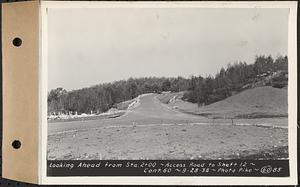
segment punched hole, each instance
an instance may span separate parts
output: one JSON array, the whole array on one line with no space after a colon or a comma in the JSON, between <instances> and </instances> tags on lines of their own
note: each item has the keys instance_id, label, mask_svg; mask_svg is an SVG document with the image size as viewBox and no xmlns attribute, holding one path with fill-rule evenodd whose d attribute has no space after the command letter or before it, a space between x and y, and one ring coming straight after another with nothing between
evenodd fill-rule
<instances>
[{"instance_id":1,"label":"punched hole","mask_svg":"<svg viewBox=\"0 0 300 187\"><path fill-rule=\"evenodd\" d=\"M18 140L14 140L12 143L12 147L15 149L19 149L21 146L21 142Z\"/></svg>"},{"instance_id":2,"label":"punched hole","mask_svg":"<svg viewBox=\"0 0 300 187\"><path fill-rule=\"evenodd\" d=\"M21 39L18 37L17 37L13 39L13 42L12 42L15 47L18 47L22 45L22 39Z\"/></svg>"}]
</instances>

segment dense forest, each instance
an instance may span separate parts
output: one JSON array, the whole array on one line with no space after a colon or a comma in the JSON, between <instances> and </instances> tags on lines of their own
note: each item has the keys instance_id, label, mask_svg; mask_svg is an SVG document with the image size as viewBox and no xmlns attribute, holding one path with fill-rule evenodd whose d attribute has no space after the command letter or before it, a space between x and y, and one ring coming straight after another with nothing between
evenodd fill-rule
<instances>
[{"instance_id":1,"label":"dense forest","mask_svg":"<svg viewBox=\"0 0 300 187\"><path fill-rule=\"evenodd\" d=\"M228 64L226 69L222 68L215 76L201 77L203 76L192 76L188 78L179 77L175 78L168 78L164 77L160 78L155 77L137 78L130 78L127 80L116 81L111 83L105 83L82 89L70 91L60 88L54 89L48 92L48 113L68 112L89 113L93 111L100 113L107 111L116 104L136 97L141 94L148 93L160 93L164 91L169 91L173 92L186 91L183 97L184 100L202 105L206 105L223 99L230 96L235 93L249 88L256 84L271 85L271 86L281 88L287 86L288 61L287 56L280 56L274 59L270 56L262 56L256 56L254 64L247 64L244 62L237 62L233 64Z\"/></svg>"}]
</instances>

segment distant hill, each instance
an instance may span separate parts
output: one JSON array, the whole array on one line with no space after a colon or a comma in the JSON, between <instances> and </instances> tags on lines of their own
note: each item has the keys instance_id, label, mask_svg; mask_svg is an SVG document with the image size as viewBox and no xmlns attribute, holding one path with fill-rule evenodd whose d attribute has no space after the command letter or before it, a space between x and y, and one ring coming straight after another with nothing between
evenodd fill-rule
<instances>
[{"instance_id":1,"label":"distant hill","mask_svg":"<svg viewBox=\"0 0 300 187\"><path fill-rule=\"evenodd\" d=\"M196 77L197 76L191 77L190 86L187 92L183 95L183 100L198 104L199 105L208 105L225 99L229 97L247 89L256 87L261 86L271 86L277 88L285 88L288 84L288 60L287 56L278 56L275 60L270 56L267 57L263 55L264 56L256 56L254 64L247 64L244 62L237 62L233 64L228 64L227 69L223 68L214 76L209 76L205 78L200 76Z\"/></svg>"}]
</instances>

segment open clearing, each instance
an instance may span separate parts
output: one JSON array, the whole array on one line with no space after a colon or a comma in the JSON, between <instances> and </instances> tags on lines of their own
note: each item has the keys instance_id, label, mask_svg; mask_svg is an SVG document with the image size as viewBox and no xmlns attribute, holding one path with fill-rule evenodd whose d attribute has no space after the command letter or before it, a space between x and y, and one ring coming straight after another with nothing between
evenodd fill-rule
<instances>
[{"instance_id":1,"label":"open clearing","mask_svg":"<svg viewBox=\"0 0 300 187\"><path fill-rule=\"evenodd\" d=\"M63 122L51 123L48 124L48 153L47 155L49 160L58 159L66 160L79 159L219 159L246 158L254 154L253 159L276 158L288 158L287 148L288 142L287 121L285 118L243 119L233 121L221 119L211 119L201 116L184 113L177 111L162 103L157 98L157 94L149 94L140 97L140 104L119 118L84 121ZM280 128L273 128L272 125L281 126ZM256 125L266 125L264 126L254 126Z\"/></svg>"}]
</instances>

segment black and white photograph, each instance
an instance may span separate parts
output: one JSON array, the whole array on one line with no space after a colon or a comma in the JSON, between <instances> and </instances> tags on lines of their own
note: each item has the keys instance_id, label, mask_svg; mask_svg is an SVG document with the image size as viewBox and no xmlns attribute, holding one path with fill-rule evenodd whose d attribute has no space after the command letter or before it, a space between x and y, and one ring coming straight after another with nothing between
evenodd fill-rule
<instances>
[{"instance_id":1,"label":"black and white photograph","mask_svg":"<svg viewBox=\"0 0 300 187\"><path fill-rule=\"evenodd\" d=\"M296 185L298 181L298 113L298 49L297 28L298 2L294 1L87 1L24 1L16 0L1 3L2 92L2 179L0 185L99 185L246 185Z\"/></svg>"},{"instance_id":2,"label":"black and white photograph","mask_svg":"<svg viewBox=\"0 0 300 187\"><path fill-rule=\"evenodd\" d=\"M221 160L289 160L288 104L289 72L288 44L289 8L191 8L178 7L120 8L86 8L47 8L47 38L48 42L47 55L47 161L64 160Z\"/></svg>"}]
</instances>

